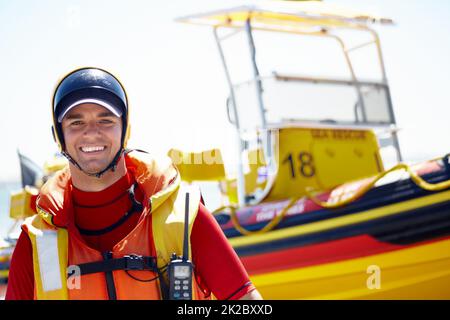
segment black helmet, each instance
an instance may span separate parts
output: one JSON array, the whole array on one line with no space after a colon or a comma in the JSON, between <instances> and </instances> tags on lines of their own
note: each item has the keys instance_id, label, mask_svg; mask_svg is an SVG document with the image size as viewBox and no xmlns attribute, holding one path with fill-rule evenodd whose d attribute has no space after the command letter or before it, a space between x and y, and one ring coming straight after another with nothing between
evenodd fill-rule
<instances>
[{"instance_id":1,"label":"black helmet","mask_svg":"<svg viewBox=\"0 0 450 320\"><path fill-rule=\"evenodd\" d=\"M85 103L93 103L98 104L108 109L117 116L122 118L122 127L121 148L114 160L106 169L99 173L95 174L99 177L109 169L115 167L120 156L125 149L129 133L128 112L128 102L126 93L119 80L110 73L102 69L89 67L75 70L68 74L60 81L55 90L52 103L53 127L53 135L57 143L62 154L65 156L81 170L80 166L68 155L65 149L65 144L61 124L63 118L73 107Z\"/></svg>"},{"instance_id":2,"label":"black helmet","mask_svg":"<svg viewBox=\"0 0 450 320\"><path fill-rule=\"evenodd\" d=\"M125 148L128 128L128 102L125 90L117 78L108 72L98 68L82 68L71 72L61 80L55 90L53 98L53 111L54 135L61 151L65 150L64 140L61 128L61 121L68 111L74 107L80 104L89 102L99 104L107 108L117 116L122 117L123 124L122 141L122 148Z\"/></svg>"}]
</instances>

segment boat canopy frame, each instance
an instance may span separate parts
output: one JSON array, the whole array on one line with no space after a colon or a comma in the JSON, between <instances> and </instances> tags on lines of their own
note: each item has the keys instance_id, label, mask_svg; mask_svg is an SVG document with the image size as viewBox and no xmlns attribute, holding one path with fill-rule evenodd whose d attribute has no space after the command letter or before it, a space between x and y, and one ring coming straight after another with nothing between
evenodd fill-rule
<instances>
[{"instance_id":1,"label":"boat canopy frame","mask_svg":"<svg viewBox=\"0 0 450 320\"><path fill-rule=\"evenodd\" d=\"M245 143L242 138L242 129L239 119L238 106L236 102L235 84L233 84L223 48L222 42L243 31L245 32L250 50L250 55L253 77L248 82L254 82L256 86L257 101L261 125L259 129L262 133L262 149L270 167L274 165L271 153L273 143L270 139L270 129L265 115L266 111L264 106L262 80L256 59L256 49L253 37L253 30L273 32L291 33L306 36L311 36L329 38L335 40L339 45L344 55L347 66L351 76L351 80L341 80L325 78L290 76L273 73L273 76L278 80L289 81L300 81L312 83L320 83L353 85L356 91L359 107L361 108L363 120L360 125L368 125L362 93L361 86L369 82L359 81L356 75L349 53L370 45L375 45L381 74L381 82L374 82L369 84L382 86L385 90L390 121L388 130L392 138L392 145L395 149L398 162L402 161L402 157L397 134L397 129L379 36L375 30L369 27L369 23L393 24L392 19L382 18L359 12L344 10L335 6L315 1L296 2L292 1L274 1L266 5L260 6L243 6L230 9L217 11L178 18L177 22L206 25L211 26L225 73L230 92L227 102L228 114L230 116L230 106L234 121L229 120L236 127L238 152L237 177L238 205L243 207L248 203L245 193L245 181L243 169L242 154L245 149ZM339 35L334 33L335 30L355 30L367 32L372 37L371 41L366 42L347 48L344 40ZM219 29L228 29L228 33L219 36ZM355 105L355 117L357 111Z\"/></svg>"}]
</instances>

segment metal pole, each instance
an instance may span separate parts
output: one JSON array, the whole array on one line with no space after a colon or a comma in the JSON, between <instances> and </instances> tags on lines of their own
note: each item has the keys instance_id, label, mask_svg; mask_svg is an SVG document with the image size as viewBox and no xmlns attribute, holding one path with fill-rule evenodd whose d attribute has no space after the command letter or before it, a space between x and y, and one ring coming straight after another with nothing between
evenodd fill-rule
<instances>
[{"instance_id":1,"label":"metal pole","mask_svg":"<svg viewBox=\"0 0 450 320\"><path fill-rule=\"evenodd\" d=\"M262 139L263 151L265 155L265 159L271 163L272 163L272 152L271 148L270 135L267 131L267 122L265 114L266 112L264 105L262 94L263 94L262 81L261 83L260 75L256 61L256 51L253 37L252 33L252 29L250 21L250 18L247 18L245 26L249 44L251 61L253 69L255 83L257 91L257 99L260 112L260 116L262 129Z\"/></svg>"},{"instance_id":2,"label":"metal pole","mask_svg":"<svg viewBox=\"0 0 450 320\"><path fill-rule=\"evenodd\" d=\"M340 44L343 50L344 55L351 74L352 79L356 88L358 99L359 102L361 107L363 120L365 122L367 122L367 115L366 113L364 101L362 95L360 85L358 82L349 56L344 43L341 38L335 35L329 35L333 38Z\"/></svg>"},{"instance_id":3,"label":"metal pole","mask_svg":"<svg viewBox=\"0 0 450 320\"><path fill-rule=\"evenodd\" d=\"M388 83L385 67L384 60L382 52L380 40L378 35L373 29L367 28L374 38L377 50L380 66L382 74L382 80L386 87L386 91L388 102L389 113L391 118L392 123L396 126L397 125L393 108L392 100ZM402 162L402 156L399 142L397 132L395 129L391 134L393 139L395 150L396 148L398 162Z\"/></svg>"},{"instance_id":4,"label":"metal pole","mask_svg":"<svg viewBox=\"0 0 450 320\"><path fill-rule=\"evenodd\" d=\"M240 126L235 96L234 89L229 72L224 55L223 51L217 31L217 26L213 30L214 35L225 72L226 77L230 90L230 96L233 108L232 108L235 121L236 135L238 151L237 168L237 185L238 201L239 207L245 206L245 178L243 170L242 153L243 155L243 144L240 135Z\"/></svg>"},{"instance_id":5,"label":"metal pole","mask_svg":"<svg viewBox=\"0 0 450 320\"><path fill-rule=\"evenodd\" d=\"M259 72L256 61L256 51L252 34L250 19L247 19L245 25L248 38L251 58L252 67L253 67L254 78L257 90L257 97L258 103L260 110L261 123L264 130L267 126L266 124L264 102L263 104L262 93L263 91Z\"/></svg>"}]
</instances>

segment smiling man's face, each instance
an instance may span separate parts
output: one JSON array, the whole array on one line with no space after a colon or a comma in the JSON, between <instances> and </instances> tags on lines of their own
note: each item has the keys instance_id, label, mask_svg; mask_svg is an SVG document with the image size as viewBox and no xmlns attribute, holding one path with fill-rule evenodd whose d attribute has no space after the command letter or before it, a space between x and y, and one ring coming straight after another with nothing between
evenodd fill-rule
<instances>
[{"instance_id":1,"label":"smiling man's face","mask_svg":"<svg viewBox=\"0 0 450 320\"><path fill-rule=\"evenodd\" d=\"M62 129L67 153L76 161L83 170L88 173L96 173L106 168L113 160L121 146L122 120L107 109L99 105L90 103L86 103L75 107L68 112L62 120Z\"/></svg>"}]
</instances>

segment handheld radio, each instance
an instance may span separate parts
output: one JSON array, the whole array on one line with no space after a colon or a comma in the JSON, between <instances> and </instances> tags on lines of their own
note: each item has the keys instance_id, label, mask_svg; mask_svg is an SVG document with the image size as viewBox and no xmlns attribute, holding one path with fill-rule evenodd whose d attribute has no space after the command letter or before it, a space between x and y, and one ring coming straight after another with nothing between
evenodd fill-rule
<instances>
[{"instance_id":1,"label":"handheld radio","mask_svg":"<svg viewBox=\"0 0 450 320\"><path fill-rule=\"evenodd\" d=\"M193 267L192 263L189 259L189 234L188 230L189 224L189 193L186 193L185 206L185 217L184 232L183 255L182 257L177 256L176 253L172 253L171 261L168 266L169 286L169 300L192 300L192 281Z\"/></svg>"}]
</instances>

